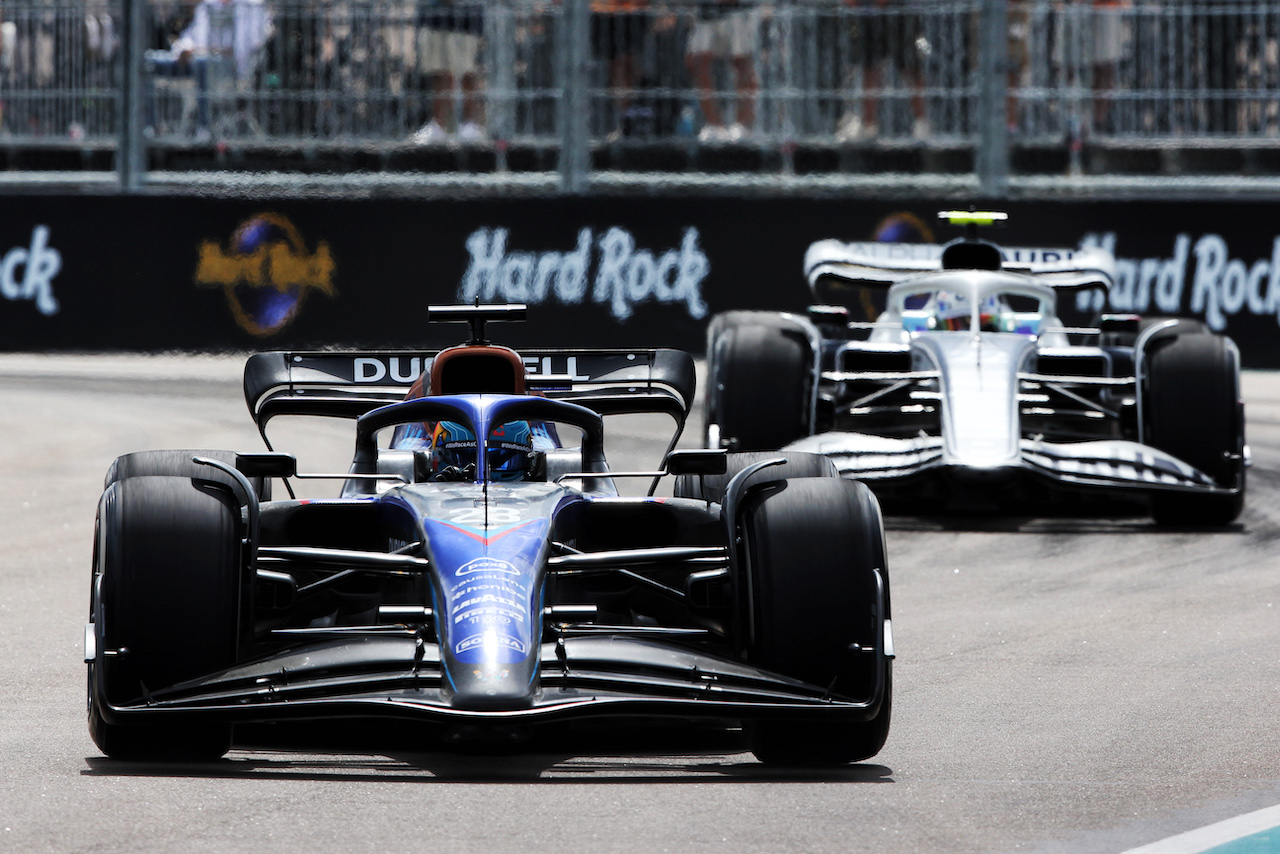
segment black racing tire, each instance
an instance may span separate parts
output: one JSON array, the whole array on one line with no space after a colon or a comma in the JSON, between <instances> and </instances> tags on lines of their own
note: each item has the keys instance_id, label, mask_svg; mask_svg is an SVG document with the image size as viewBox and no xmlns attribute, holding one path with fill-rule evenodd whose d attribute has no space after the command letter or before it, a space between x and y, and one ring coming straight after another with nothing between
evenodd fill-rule
<instances>
[{"instance_id":1,"label":"black racing tire","mask_svg":"<svg viewBox=\"0 0 1280 854\"><path fill-rule=\"evenodd\" d=\"M1159 525L1224 525L1236 520L1242 511L1245 497L1244 426L1243 404L1241 400L1238 351L1231 340L1216 334L1194 333L1160 338L1148 345L1145 357L1143 410L1144 442L1170 454L1211 476L1218 486L1239 489L1233 494L1203 494L1188 492L1160 492L1151 497L1152 513Z\"/></svg>"},{"instance_id":2,"label":"black racing tire","mask_svg":"<svg viewBox=\"0 0 1280 854\"><path fill-rule=\"evenodd\" d=\"M814 361L810 346L800 329L779 315L765 312L731 312L718 319L715 338L708 345L708 387L704 408L704 441L709 445L714 441L709 428L714 423L718 428L718 446L740 451L777 449L810 433L812 391Z\"/></svg>"},{"instance_id":3,"label":"black racing tire","mask_svg":"<svg viewBox=\"0 0 1280 854\"><path fill-rule=\"evenodd\" d=\"M883 639L877 637L877 573L883 579L885 619L889 618L889 581L882 520L876 499L863 483L837 478L807 478L772 484L747 498L743 519L754 626L746 654L751 664L828 689L832 694L855 700L871 699L876 681L876 668L884 666L884 691L876 716L860 723L756 719L745 724L750 750L764 763L798 766L840 765L864 760L878 753L887 739L891 719L892 661L862 650L880 648Z\"/></svg>"},{"instance_id":4,"label":"black racing tire","mask_svg":"<svg viewBox=\"0 0 1280 854\"><path fill-rule=\"evenodd\" d=\"M838 471L829 458L817 454L787 451L756 451L727 454L725 474L693 475L678 475L673 486L674 497L722 503L725 489L734 476L749 466L763 460L785 458L787 462L780 465L767 467L757 472L748 479L747 487L771 481L795 478L818 477L838 477Z\"/></svg>"},{"instance_id":5,"label":"black racing tire","mask_svg":"<svg viewBox=\"0 0 1280 854\"><path fill-rule=\"evenodd\" d=\"M237 661L243 576L240 513L236 500L221 486L185 477L139 476L122 479L109 486L99 504L98 541L95 545L96 600L93 609L101 647L89 671L89 731L95 743L109 758L137 760L206 760L220 758L231 746L231 726L219 724L125 724L109 722L103 713L103 701L115 705L136 703L154 691L232 666Z\"/></svg>"},{"instance_id":6,"label":"black racing tire","mask_svg":"<svg viewBox=\"0 0 1280 854\"><path fill-rule=\"evenodd\" d=\"M216 481L234 489L233 477L213 467L193 462L193 458L198 456L217 460L234 468L236 461L237 452L224 450L170 450L166 449L134 452L118 457L109 467L104 480L104 489L117 481L133 477L150 476L169 476L188 477ZM269 501L271 497L271 478L253 477L248 479L260 501Z\"/></svg>"},{"instance_id":7,"label":"black racing tire","mask_svg":"<svg viewBox=\"0 0 1280 854\"><path fill-rule=\"evenodd\" d=\"M1103 333L1102 340L1103 345L1111 348L1130 349L1135 347L1141 335L1154 327L1161 326L1146 339L1145 346L1149 347L1162 338L1191 334L1211 333L1206 323L1198 319L1162 316L1140 318L1135 331ZM1112 352L1113 360L1123 355ZM1118 370L1121 365L1113 365ZM1131 362L1127 368L1132 369ZM1101 322L1100 318L1095 322Z\"/></svg>"},{"instance_id":8,"label":"black racing tire","mask_svg":"<svg viewBox=\"0 0 1280 854\"><path fill-rule=\"evenodd\" d=\"M1172 325L1166 327L1153 334L1152 339L1168 336L1195 334L1210 334L1211 330L1205 322L1199 319L1161 316L1143 318L1139 323L1139 331L1144 332L1153 327L1173 321Z\"/></svg>"}]
</instances>

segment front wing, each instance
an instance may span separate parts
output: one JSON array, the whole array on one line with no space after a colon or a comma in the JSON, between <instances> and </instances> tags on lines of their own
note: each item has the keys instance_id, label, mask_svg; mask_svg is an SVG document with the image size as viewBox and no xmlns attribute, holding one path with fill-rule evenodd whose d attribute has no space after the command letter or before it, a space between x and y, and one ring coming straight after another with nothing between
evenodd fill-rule
<instances>
[{"instance_id":1,"label":"front wing","mask_svg":"<svg viewBox=\"0 0 1280 854\"><path fill-rule=\"evenodd\" d=\"M451 723L533 723L606 716L748 719L752 718L865 721L878 715L887 680L885 647L861 651L876 658L875 677L870 696L853 700L830 697L825 689L692 648L682 648L645 637L599 631L544 644L539 693L528 707L516 709L456 709L448 703L437 646L422 643L417 633L391 630L375 637L365 634L316 642L153 693L142 703L114 707L100 697L104 718L115 724L143 723L157 719L240 723L347 718L399 718Z\"/></svg>"},{"instance_id":2,"label":"front wing","mask_svg":"<svg viewBox=\"0 0 1280 854\"><path fill-rule=\"evenodd\" d=\"M1232 492L1216 485L1208 475L1165 452L1133 441L1115 439L1068 443L1022 438L1018 467L1029 473L1069 486L1111 488L1142 491L1189 491L1209 493ZM831 432L808 437L789 444L785 449L820 454L832 460L842 476L870 482L904 479L970 468L947 461L941 437L925 435L909 438L893 438L853 432Z\"/></svg>"}]
</instances>

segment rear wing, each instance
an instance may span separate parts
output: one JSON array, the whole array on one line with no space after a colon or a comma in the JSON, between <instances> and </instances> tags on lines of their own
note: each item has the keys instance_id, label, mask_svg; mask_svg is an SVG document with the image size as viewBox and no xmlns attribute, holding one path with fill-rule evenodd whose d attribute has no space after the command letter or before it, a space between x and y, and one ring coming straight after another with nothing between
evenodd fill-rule
<instances>
[{"instance_id":1,"label":"rear wing","mask_svg":"<svg viewBox=\"0 0 1280 854\"><path fill-rule=\"evenodd\" d=\"M430 368L437 351L273 351L251 355L244 369L244 389L247 406L264 437L266 423L279 414L356 418L376 408L402 400L412 384ZM674 418L680 433L695 395L696 381L693 358L683 351L672 349L607 350L603 349L559 350L535 349L520 351L527 373L526 385L549 398L567 400L604 414L663 413Z\"/></svg>"},{"instance_id":2,"label":"rear wing","mask_svg":"<svg viewBox=\"0 0 1280 854\"><path fill-rule=\"evenodd\" d=\"M805 277L816 296L819 283L825 282L874 287L887 287L910 278L942 269L942 257L947 245L868 242L845 242L829 239L813 243L806 252L804 262ZM1030 275L1043 284L1062 289L1110 288L1115 276L1115 262L1111 252L1099 247L1088 247L1079 249L998 247L1001 257L1001 270Z\"/></svg>"}]
</instances>

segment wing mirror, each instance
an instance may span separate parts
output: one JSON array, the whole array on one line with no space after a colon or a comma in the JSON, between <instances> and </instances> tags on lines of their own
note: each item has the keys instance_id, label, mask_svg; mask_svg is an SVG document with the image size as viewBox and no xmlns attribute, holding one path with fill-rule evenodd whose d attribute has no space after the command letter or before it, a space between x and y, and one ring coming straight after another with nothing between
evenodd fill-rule
<instances>
[{"instance_id":1,"label":"wing mirror","mask_svg":"<svg viewBox=\"0 0 1280 854\"><path fill-rule=\"evenodd\" d=\"M251 454L237 454L235 464L236 468L247 477L282 478L294 477L297 472L297 466L296 459L293 455L284 453L255 453Z\"/></svg>"},{"instance_id":2,"label":"wing mirror","mask_svg":"<svg viewBox=\"0 0 1280 854\"><path fill-rule=\"evenodd\" d=\"M704 450L681 450L673 451L666 457L663 468L669 475L701 475L724 474L727 470L727 450L706 449Z\"/></svg>"}]
</instances>

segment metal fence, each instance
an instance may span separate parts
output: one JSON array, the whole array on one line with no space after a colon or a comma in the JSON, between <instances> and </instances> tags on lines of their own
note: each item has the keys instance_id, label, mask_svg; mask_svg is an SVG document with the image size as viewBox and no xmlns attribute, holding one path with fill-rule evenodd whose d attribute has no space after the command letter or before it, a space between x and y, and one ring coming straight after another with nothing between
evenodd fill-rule
<instances>
[{"instance_id":1,"label":"metal fence","mask_svg":"<svg viewBox=\"0 0 1280 854\"><path fill-rule=\"evenodd\" d=\"M69 171L109 172L129 186L239 172L272 173L280 180L396 176L407 185L431 177L478 178L498 187L530 182L564 190L639 181L770 186L886 182L1008 193L1012 188L1107 179L1247 175L1255 186L1280 173L1280 2L1076 0L902 0L666 3L659 0L512 0L478 3L407 0L0 0L0 165L10 177Z\"/></svg>"}]
</instances>

